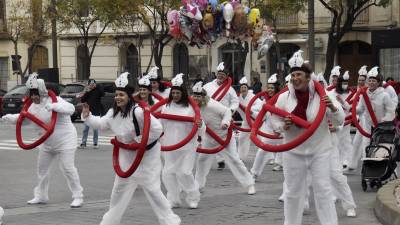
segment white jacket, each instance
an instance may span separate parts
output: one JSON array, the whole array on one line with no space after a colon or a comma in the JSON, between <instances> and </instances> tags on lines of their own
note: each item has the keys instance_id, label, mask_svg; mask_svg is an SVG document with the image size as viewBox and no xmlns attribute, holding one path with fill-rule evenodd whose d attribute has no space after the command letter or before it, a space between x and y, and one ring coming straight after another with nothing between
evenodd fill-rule
<instances>
[{"instance_id":1,"label":"white jacket","mask_svg":"<svg viewBox=\"0 0 400 225\"><path fill-rule=\"evenodd\" d=\"M388 85L385 89L385 91L389 96L391 100L392 100L394 105L397 107L398 101L398 97L396 92L394 88L392 87L394 86Z\"/></svg>"},{"instance_id":2,"label":"white jacket","mask_svg":"<svg viewBox=\"0 0 400 225\"><path fill-rule=\"evenodd\" d=\"M239 95L239 104L244 106L246 108L252 98L255 96L252 91L249 91L245 98L244 99L242 95ZM239 107L237 110L243 120L247 124L245 111L244 111ZM251 109L252 115L253 113L253 107L256 105L261 105L262 107L263 102L258 97L254 102Z\"/></svg>"},{"instance_id":3,"label":"white jacket","mask_svg":"<svg viewBox=\"0 0 400 225\"><path fill-rule=\"evenodd\" d=\"M368 88L367 94L371 103L374 112L377 119L378 123L386 121L392 121L395 117L395 112L396 106L389 96L385 91L384 87L379 87L372 93ZM367 107L365 103L364 98L361 97L356 109L357 114L364 114L365 122L368 127L372 127L374 125L368 111Z\"/></svg>"},{"instance_id":4,"label":"white jacket","mask_svg":"<svg viewBox=\"0 0 400 225\"><path fill-rule=\"evenodd\" d=\"M119 141L126 144L130 144L134 141L140 143L142 136L142 132L138 137L136 134L132 118L132 108L127 117L123 118L119 112L114 118L113 115L113 109L111 108L104 117L90 115L84 120L85 124L95 129L104 130L111 130L115 135ZM141 184L148 186L160 184L160 179L159 177L161 169L160 150L160 144L158 143L145 153L143 159L136 171L130 178L134 178ZM129 168L136 156L136 151L132 151L121 148L119 157L121 169L125 171ZM162 126L159 120L151 115L150 130L148 141L149 145L158 139L162 133ZM137 107L135 110L135 114L141 133L143 129L144 119L143 108Z\"/></svg>"},{"instance_id":5,"label":"white jacket","mask_svg":"<svg viewBox=\"0 0 400 225\"><path fill-rule=\"evenodd\" d=\"M239 105L239 100L235 91L231 86L225 96L221 99L220 103L226 107L230 108L232 112L234 112L238 109ZM204 85L203 88L207 93L207 95L211 97L216 91L220 86L217 82L217 79L214 79L214 80Z\"/></svg>"},{"instance_id":6,"label":"white jacket","mask_svg":"<svg viewBox=\"0 0 400 225\"><path fill-rule=\"evenodd\" d=\"M333 146L327 120L330 120L333 126L340 126L343 124L345 116L342 108L335 98L336 97L330 95L331 100L338 110L335 112L331 112L329 108L326 109L325 115L319 126L310 138L289 152L291 153L305 155L317 154L319 152L331 150ZM287 130L283 130L284 123L282 117L273 114L271 117L272 126L275 131L283 135L283 142L286 143L296 138L306 129L298 127L294 124ZM297 104L297 100L295 94L292 84L289 84L289 90L281 94L276 102L275 107L279 108L288 112L292 112L295 108ZM316 91L313 82L309 81L309 103L306 111L307 119L309 122L314 120L318 113L320 104L320 97Z\"/></svg>"},{"instance_id":7,"label":"white jacket","mask_svg":"<svg viewBox=\"0 0 400 225\"><path fill-rule=\"evenodd\" d=\"M53 132L49 137L40 147L46 150L58 151L67 150L76 150L77 144L77 132L75 126L72 124L70 116L74 113L75 107L70 103L66 101L60 97L57 97L57 103L52 103L51 97L44 97L42 96L39 104L32 103L28 110L28 112L32 114L38 118L45 123L49 124L51 120L52 111L48 111L46 108L47 105L51 105L52 110L58 113L56 125ZM40 127L34 123L29 120L25 119L24 124L32 125L39 136L43 135L45 131ZM19 116L19 114L9 114L4 116L12 123L16 123Z\"/></svg>"}]
</instances>

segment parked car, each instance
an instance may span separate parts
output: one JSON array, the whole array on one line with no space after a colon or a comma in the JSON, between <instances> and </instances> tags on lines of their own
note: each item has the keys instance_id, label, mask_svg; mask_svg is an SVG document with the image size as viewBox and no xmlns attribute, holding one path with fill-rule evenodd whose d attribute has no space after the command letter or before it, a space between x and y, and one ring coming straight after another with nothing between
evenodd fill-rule
<instances>
[{"instance_id":1,"label":"parked car","mask_svg":"<svg viewBox=\"0 0 400 225\"><path fill-rule=\"evenodd\" d=\"M8 92L3 96L2 107L2 113L5 114L13 114L18 113L21 111L23 104L23 98L27 96L28 92L28 88L24 85L17 85ZM58 95L61 93L64 88L64 85L56 83L46 83L46 86L48 90L52 90Z\"/></svg>"},{"instance_id":2,"label":"parked car","mask_svg":"<svg viewBox=\"0 0 400 225\"><path fill-rule=\"evenodd\" d=\"M81 95L82 97L87 82L83 81L81 82L77 82L69 84L66 84L66 88L65 88L63 93L60 96L75 106L75 111L73 115L71 117L72 121L79 119L82 111ZM115 90L115 86L114 82L102 81L97 81L96 83L98 87L98 88L102 88L105 94L104 97L102 97L101 101L106 112L112 107L114 100Z\"/></svg>"},{"instance_id":3,"label":"parked car","mask_svg":"<svg viewBox=\"0 0 400 225\"><path fill-rule=\"evenodd\" d=\"M7 92L4 90L0 89L0 118L2 115L2 101L3 97Z\"/></svg>"}]
</instances>

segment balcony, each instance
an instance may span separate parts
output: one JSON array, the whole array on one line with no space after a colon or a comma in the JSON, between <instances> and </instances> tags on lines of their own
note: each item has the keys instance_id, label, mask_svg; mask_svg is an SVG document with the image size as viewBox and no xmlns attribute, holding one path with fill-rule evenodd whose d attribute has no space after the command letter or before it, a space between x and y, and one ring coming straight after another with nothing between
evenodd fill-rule
<instances>
[{"instance_id":1,"label":"balcony","mask_svg":"<svg viewBox=\"0 0 400 225\"><path fill-rule=\"evenodd\" d=\"M298 24L298 15L297 13L295 14L280 15L277 19L277 25L278 27L283 26L297 26Z\"/></svg>"}]
</instances>

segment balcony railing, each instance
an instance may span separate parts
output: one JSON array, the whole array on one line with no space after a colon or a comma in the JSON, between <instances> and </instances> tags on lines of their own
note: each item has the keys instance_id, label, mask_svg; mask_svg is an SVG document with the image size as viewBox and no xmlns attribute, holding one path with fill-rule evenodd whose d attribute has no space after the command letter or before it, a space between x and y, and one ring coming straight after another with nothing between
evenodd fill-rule
<instances>
[{"instance_id":1,"label":"balcony railing","mask_svg":"<svg viewBox=\"0 0 400 225\"><path fill-rule=\"evenodd\" d=\"M292 14L288 15L280 15L277 19L277 25L280 26L293 26L298 24L298 14Z\"/></svg>"}]
</instances>

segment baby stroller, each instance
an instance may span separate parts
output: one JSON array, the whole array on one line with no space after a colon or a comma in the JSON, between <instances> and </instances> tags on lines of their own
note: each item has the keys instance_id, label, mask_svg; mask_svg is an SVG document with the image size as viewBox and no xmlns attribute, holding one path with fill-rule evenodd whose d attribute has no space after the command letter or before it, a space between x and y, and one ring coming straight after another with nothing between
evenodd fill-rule
<instances>
[{"instance_id":1,"label":"baby stroller","mask_svg":"<svg viewBox=\"0 0 400 225\"><path fill-rule=\"evenodd\" d=\"M368 187L373 188L380 188L385 181L392 177L393 174L396 179L397 177L395 172L396 164L396 160L398 156L398 139L396 136L395 127L392 121L380 123L373 129L371 138L369 146L366 147L366 157L361 160L363 161L361 175L362 173L362 187L363 191L366 191Z\"/></svg>"}]
</instances>

